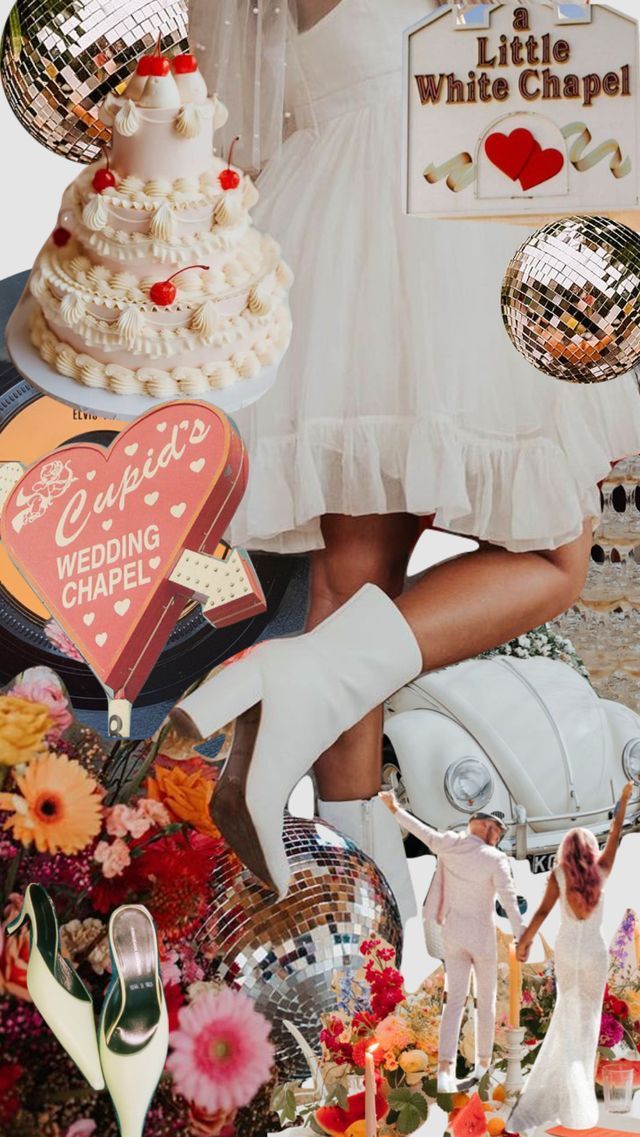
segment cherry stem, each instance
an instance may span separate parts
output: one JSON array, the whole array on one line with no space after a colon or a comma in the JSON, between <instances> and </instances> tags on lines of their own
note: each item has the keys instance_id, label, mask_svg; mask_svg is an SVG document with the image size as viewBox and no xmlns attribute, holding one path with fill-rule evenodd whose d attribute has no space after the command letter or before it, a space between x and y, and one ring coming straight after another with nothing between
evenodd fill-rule
<instances>
[{"instance_id":1,"label":"cherry stem","mask_svg":"<svg viewBox=\"0 0 640 1137\"><path fill-rule=\"evenodd\" d=\"M162 53L161 47L161 43L162 33L160 32L157 38L155 50L155 55L159 57Z\"/></svg>"},{"instance_id":2,"label":"cherry stem","mask_svg":"<svg viewBox=\"0 0 640 1137\"><path fill-rule=\"evenodd\" d=\"M229 149L227 161L227 169L231 169L231 161L233 153L235 146L240 140L240 136L236 136L232 141Z\"/></svg>"},{"instance_id":3,"label":"cherry stem","mask_svg":"<svg viewBox=\"0 0 640 1137\"><path fill-rule=\"evenodd\" d=\"M109 152L106 142L102 147L102 154L104 158L107 172L110 170L110 165Z\"/></svg>"},{"instance_id":4,"label":"cherry stem","mask_svg":"<svg viewBox=\"0 0 640 1137\"><path fill-rule=\"evenodd\" d=\"M210 266L198 265L194 265L190 266L185 266L179 270L178 270L167 279L167 283L172 280L181 273L188 270L193 269L200 269L208 271Z\"/></svg>"}]
</instances>

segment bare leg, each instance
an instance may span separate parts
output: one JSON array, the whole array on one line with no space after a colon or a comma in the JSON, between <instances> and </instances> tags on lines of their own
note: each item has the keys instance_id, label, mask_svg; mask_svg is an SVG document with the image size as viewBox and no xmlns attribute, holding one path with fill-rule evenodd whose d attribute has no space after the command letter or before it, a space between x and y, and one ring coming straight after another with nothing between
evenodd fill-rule
<instances>
[{"instance_id":1,"label":"bare leg","mask_svg":"<svg viewBox=\"0 0 640 1137\"><path fill-rule=\"evenodd\" d=\"M585 580L592 540L591 523L586 522L581 536L573 542L554 551L512 553L497 547L485 547L430 569L398 599L397 605L411 627L421 650L425 670L433 670L461 661L522 634L562 613L579 597Z\"/></svg>"},{"instance_id":2,"label":"bare leg","mask_svg":"<svg viewBox=\"0 0 640 1137\"><path fill-rule=\"evenodd\" d=\"M326 548L313 555L310 604L307 627L309 631L325 619L349 599L366 583L375 583L392 598L399 596L403 589L409 557L418 535L418 519L406 514L356 516L326 515L322 524ZM381 780L382 710L378 707L339 739L316 763L315 772L320 798L330 801L347 801L372 798L379 791Z\"/></svg>"}]
</instances>

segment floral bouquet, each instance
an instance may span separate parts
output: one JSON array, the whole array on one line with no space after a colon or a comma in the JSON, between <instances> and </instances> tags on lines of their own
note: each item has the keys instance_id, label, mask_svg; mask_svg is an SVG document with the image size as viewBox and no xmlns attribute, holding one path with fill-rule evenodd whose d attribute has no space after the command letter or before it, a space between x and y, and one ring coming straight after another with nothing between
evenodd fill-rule
<instances>
[{"instance_id":1,"label":"floral bouquet","mask_svg":"<svg viewBox=\"0 0 640 1137\"><path fill-rule=\"evenodd\" d=\"M609 976L604 998L601 1022L596 1082L601 1083L603 1067L613 1065L619 1067L630 1066L634 1070L634 1087L640 1087L640 927L637 916L632 910L628 910L611 944Z\"/></svg>"},{"instance_id":2,"label":"floral bouquet","mask_svg":"<svg viewBox=\"0 0 640 1137\"><path fill-rule=\"evenodd\" d=\"M373 1053L376 1070L379 1135L409 1134L418 1129L428 1117L429 1101L435 1099L438 1058L438 1035L442 1003L443 975L439 973L426 981L416 994L406 994L401 974L394 965L396 951L377 937L362 942L363 969L354 974L340 974L335 981L337 1012L324 1017L321 1035L322 1053L316 1079L315 1094L302 1107L294 1085L279 1086L271 1101L283 1124L292 1123L299 1117L315 1132L359 1137L364 1121L364 1095L361 1088L367 1050Z\"/></svg>"},{"instance_id":3,"label":"floral bouquet","mask_svg":"<svg viewBox=\"0 0 640 1137\"><path fill-rule=\"evenodd\" d=\"M56 675L44 667L27 670L0 694L0 1132L23 1137L116 1137L117 1129L107 1096L91 1089L44 1024L29 997L25 979L30 946L27 929L9 938L5 928L19 910L26 885L32 880L47 888L58 913L62 950L91 991L98 1009L109 978L108 913L120 903L145 903L156 922L171 1031L168 1063L147 1119L145 1137L241 1137L267 1129L274 1056L269 1024L243 993L208 980L215 971L216 942L195 946L194 934L207 907L207 883L219 864L231 856L210 817L210 806L216 785L217 765L194 751L178 763L167 752L166 734L151 743L119 742L110 750L94 732L75 721L67 694Z\"/></svg>"}]
</instances>

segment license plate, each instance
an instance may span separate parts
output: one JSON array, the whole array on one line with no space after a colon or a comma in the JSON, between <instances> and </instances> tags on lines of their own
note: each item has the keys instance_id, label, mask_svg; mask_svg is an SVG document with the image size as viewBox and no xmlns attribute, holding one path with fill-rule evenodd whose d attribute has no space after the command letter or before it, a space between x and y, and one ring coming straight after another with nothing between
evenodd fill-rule
<instances>
[{"instance_id":1,"label":"license plate","mask_svg":"<svg viewBox=\"0 0 640 1137\"><path fill-rule=\"evenodd\" d=\"M547 853L530 855L528 858L532 873L546 873L551 871L554 865L556 854L552 852Z\"/></svg>"}]
</instances>

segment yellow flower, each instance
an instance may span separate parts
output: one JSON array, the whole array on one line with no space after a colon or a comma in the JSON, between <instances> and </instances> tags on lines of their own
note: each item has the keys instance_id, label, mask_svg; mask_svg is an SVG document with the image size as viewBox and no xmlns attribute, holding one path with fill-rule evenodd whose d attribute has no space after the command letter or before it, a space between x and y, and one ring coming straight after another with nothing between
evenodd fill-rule
<instances>
[{"instance_id":1,"label":"yellow flower","mask_svg":"<svg viewBox=\"0 0 640 1137\"><path fill-rule=\"evenodd\" d=\"M211 819L210 806L214 791L214 782L199 771L189 773L178 766L167 769L157 764L154 770L154 777L149 779L147 785L149 797L163 802L176 818L191 825L200 832L216 838L221 835Z\"/></svg>"},{"instance_id":2,"label":"yellow flower","mask_svg":"<svg viewBox=\"0 0 640 1137\"><path fill-rule=\"evenodd\" d=\"M101 794L98 785L79 763L63 755L50 754L32 761L23 775L15 778L20 794L0 793L0 810L12 811L12 815L4 821L4 828L13 830L14 838L26 846L34 843L38 852L73 854L86 847L100 831L102 814Z\"/></svg>"},{"instance_id":3,"label":"yellow flower","mask_svg":"<svg viewBox=\"0 0 640 1137\"><path fill-rule=\"evenodd\" d=\"M11 766L26 763L45 752L44 739L53 724L48 709L42 704L8 694L0 696L0 765Z\"/></svg>"},{"instance_id":4,"label":"yellow flower","mask_svg":"<svg viewBox=\"0 0 640 1137\"><path fill-rule=\"evenodd\" d=\"M640 1020L640 992L630 989L624 993L622 997L629 1007L629 1017L634 1021Z\"/></svg>"}]
</instances>

